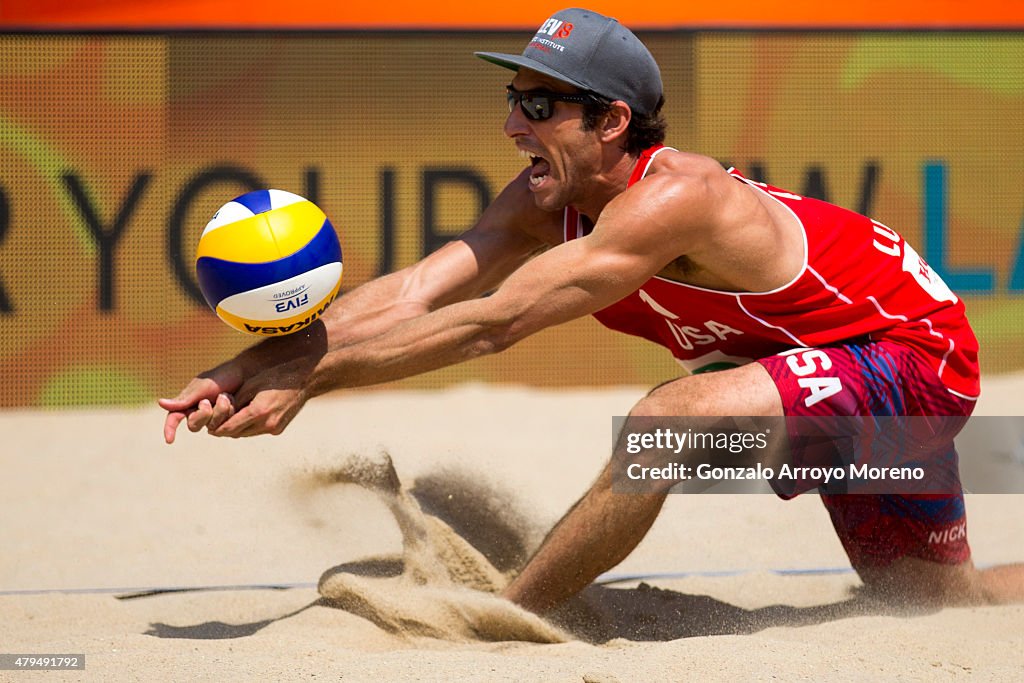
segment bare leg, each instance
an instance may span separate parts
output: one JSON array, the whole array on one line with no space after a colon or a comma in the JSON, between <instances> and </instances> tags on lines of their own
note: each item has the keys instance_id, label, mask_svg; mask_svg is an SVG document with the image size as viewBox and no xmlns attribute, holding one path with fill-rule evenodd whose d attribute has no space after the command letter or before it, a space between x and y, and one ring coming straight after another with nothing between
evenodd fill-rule
<instances>
[{"instance_id":1,"label":"bare leg","mask_svg":"<svg viewBox=\"0 0 1024 683\"><path fill-rule=\"evenodd\" d=\"M544 611L562 603L620 562L638 545L653 524L665 501L666 492L618 494L612 490L613 472L609 464L590 489L557 524L517 578L504 590L503 596L533 611ZM886 568L857 568L868 590L885 599L903 605L947 606L996 604L1024 601L1024 564L1006 565L979 570L970 561L952 566L905 557ZM782 415L782 408L774 383L760 364L753 364L734 370L680 379L658 387L635 407L631 415L671 416L676 415Z\"/></svg>"},{"instance_id":2,"label":"bare leg","mask_svg":"<svg viewBox=\"0 0 1024 683\"><path fill-rule=\"evenodd\" d=\"M1015 563L1013 564L996 566L976 571L983 595L988 603L993 604L1019 603L1024 602L1024 563Z\"/></svg>"},{"instance_id":3,"label":"bare leg","mask_svg":"<svg viewBox=\"0 0 1024 683\"><path fill-rule=\"evenodd\" d=\"M667 492L646 494L617 494L612 491L612 471L607 466L595 484L570 510L546 537L539 550L519 575L503 592L503 596L531 611L542 612L563 602L587 586L601 574L619 563L637 546L654 522L664 502Z\"/></svg>"},{"instance_id":4,"label":"bare leg","mask_svg":"<svg viewBox=\"0 0 1024 683\"><path fill-rule=\"evenodd\" d=\"M505 597L530 610L543 611L560 604L587 586L602 573L614 567L636 547L649 530L664 503L668 491L645 493L616 493L612 490L613 472L609 464L591 488L557 524L519 575L502 593ZM631 414L650 416L696 415L782 415L781 403L773 381L761 365L753 363L737 369L683 378L658 387L635 407Z\"/></svg>"},{"instance_id":5,"label":"bare leg","mask_svg":"<svg viewBox=\"0 0 1024 683\"><path fill-rule=\"evenodd\" d=\"M883 569L862 568L858 572L869 591L886 599L909 605L940 606L964 606L1024 602L1024 564L1004 565L978 570L970 560L958 565L944 565L913 558L904 558Z\"/></svg>"}]
</instances>

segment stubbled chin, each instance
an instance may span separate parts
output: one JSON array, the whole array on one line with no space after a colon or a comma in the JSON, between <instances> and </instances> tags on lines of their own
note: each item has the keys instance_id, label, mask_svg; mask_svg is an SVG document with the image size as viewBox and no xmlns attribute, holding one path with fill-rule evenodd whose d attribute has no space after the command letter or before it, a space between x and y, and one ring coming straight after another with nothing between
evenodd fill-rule
<instances>
[{"instance_id":1,"label":"stubbled chin","mask_svg":"<svg viewBox=\"0 0 1024 683\"><path fill-rule=\"evenodd\" d=\"M534 199L535 205L539 208L546 211L559 211L565 208L566 204L563 200L560 193L556 191L555 185L549 177L548 179L536 186L531 185L530 189Z\"/></svg>"}]
</instances>

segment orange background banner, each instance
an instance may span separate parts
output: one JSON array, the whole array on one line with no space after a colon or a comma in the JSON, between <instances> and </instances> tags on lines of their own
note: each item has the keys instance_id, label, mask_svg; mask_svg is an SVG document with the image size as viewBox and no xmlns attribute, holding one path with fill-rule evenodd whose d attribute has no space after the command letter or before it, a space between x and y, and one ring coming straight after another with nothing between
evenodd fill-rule
<instances>
[{"instance_id":1,"label":"orange background banner","mask_svg":"<svg viewBox=\"0 0 1024 683\"><path fill-rule=\"evenodd\" d=\"M339 2L335 0L297 0L287 3L258 0L164 0L160 2L129 0L4 0L0 2L0 27L42 30L56 29L283 28L356 29L376 28L443 29L501 29L533 27L560 7L575 4L536 0L497 4L463 0L424 2L420 0L393 0L387 3ZM1024 28L1024 3L1007 0L865 0L858 2L823 3L818 0L789 0L783 3L710 3L657 0L628 4L598 0L584 4L590 8L609 15L634 28L697 28L701 27L786 28Z\"/></svg>"},{"instance_id":2,"label":"orange background banner","mask_svg":"<svg viewBox=\"0 0 1024 683\"><path fill-rule=\"evenodd\" d=\"M253 341L222 323L202 301L195 284L194 254L202 228L222 203L248 190L273 186L309 197L329 215L343 243L346 290L415 261L473 223L480 211L525 164L501 129L507 113L504 90L511 73L476 59L473 50L521 51L525 32L169 33L154 31L140 34L0 34L0 407L145 403L178 390L195 372L212 366ZM755 179L861 211L900 232L966 302L986 375L1024 369L1024 211L1020 190L1024 172L1024 32L832 32L654 31L640 33L662 67L671 145L709 155ZM430 388L464 382L514 383L541 386L655 385L682 372L662 347L606 331L587 318L541 332L506 352L404 381L406 388Z\"/></svg>"}]
</instances>

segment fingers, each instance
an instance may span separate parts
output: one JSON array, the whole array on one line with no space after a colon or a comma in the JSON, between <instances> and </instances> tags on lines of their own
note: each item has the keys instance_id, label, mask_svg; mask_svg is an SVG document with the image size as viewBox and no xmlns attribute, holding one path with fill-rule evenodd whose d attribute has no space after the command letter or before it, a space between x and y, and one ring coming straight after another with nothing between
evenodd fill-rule
<instances>
[{"instance_id":1,"label":"fingers","mask_svg":"<svg viewBox=\"0 0 1024 683\"><path fill-rule=\"evenodd\" d=\"M186 424L189 430L194 433L200 431L203 427L207 425L212 415L212 405L209 400L204 398L198 402L193 410L188 412Z\"/></svg>"},{"instance_id":2,"label":"fingers","mask_svg":"<svg viewBox=\"0 0 1024 683\"><path fill-rule=\"evenodd\" d=\"M165 443L170 444L174 443L177 428L181 421L186 418L186 413L178 411L174 412L169 412L165 419L165 423L163 432Z\"/></svg>"},{"instance_id":3,"label":"fingers","mask_svg":"<svg viewBox=\"0 0 1024 683\"><path fill-rule=\"evenodd\" d=\"M193 381L181 391L176 398L158 398L158 404L164 409L170 411L184 411L194 406L201 400L215 398L221 390L217 383L209 379L198 379Z\"/></svg>"},{"instance_id":4,"label":"fingers","mask_svg":"<svg viewBox=\"0 0 1024 683\"><path fill-rule=\"evenodd\" d=\"M209 420L206 426L211 433L216 430L227 420L235 414L235 405L232 395L226 392L222 392L217 397L216 401L212 407L212 412Z\"/></svg>"},{"instance_id":5,"label":"fingers","mask_svg":"<svg viewBox=\"0 0 1024 683\"><path fill-rule=\"evenodd\" d=\"M166 443L170 444L174 442L178 426L184 421L191 432L197 432L205 428L212 434L219 435L215 433L221 425L232 417L236 412L234 399L230 394L223 392L216 396L216 401L212 403L209 399L202 399L192 409L182 410L170 410L166 416L163 434Z\"/></svg>"},{"instance_id":6,"label":"fingers","mask_svg":"<svg viewBox=\"0 0 1024 683\"><path fill-rule=\"evenodd\" d=\"M240 367L235 361L230 361L195 378L174 398L158 398L158 405L168 412L165 421L163 434L166 443L170 444L174 442L178 426L184 421L191 432L197 432L204 428L213 433L226 421L233 416L239 403L233 399L231 394L241 386L244 378Z\"/></svg>"},{"instance_id":7,"label":"fingers","mask_svg":"<svg viewBox=\"0 0 1024 683\"><path fill-rule=\"evenodd\" d=\"M204 398L193 410L170 413L165 422L164 436L167 443L172 443L179 424L184 421L191 432L200 432L205 428L210 436L235 438L280 433L281 430L274 426L277 422L268 420L267 415L259 415L249 405L237 410L235 406L236 401L228 394L221 394L214 404Z\"/></svg>"},{"instance_id":8,"label":"fingers","mask_svg":"<svg viewBox=\"0 0 1024 683\"><path fill-rule=\"evenodd\" d=\"M212 434L226 421L232 417L235 413L234 401L230 394L223 392L216 396L216 401L212 403L209 399L202 399L196 406L194 410L188 413L187 422L189 430L193 432L197 432L205 428Z\"/></svg>"},{"instance_id":9,"label":"fingers","mask_svg":"<svg viewBox=\"0 0 1024 683\"><path fill-rule=\"evenodd\" d=\"M158 404L167 411L186 411L192 408L203 399L213 401L217 400L220 394L236 392L242 384L244 379L239 368L232 361L202 374L190 381L188 385L174 398L158 398Z\"/></svg>"},{"instance_id":10,"label":"fingers","mask_svg":"<svg viewBox=\"0 0 1024 683\"><path fill-rule=\"evenodd\" d=\"M205 429L211 436L236 438L266 434L276 435L282 432L303 403L301 391L295 390L275 391L258 382L250 382L238 387L234 395L226 390L210 394L203 380L196 380L175 399L160 399L158 403L168 411L164 426L164 440L169 444L174 442L179 425L184 422L189 430L194 433Z\"/></svg>"},{"instance_id":11,"label":"fingers","mask_svg":"<svg viewBox=\"0 0 1024 683\"><path fill-rule=\"evenodd\" d=\"M276 435L281 434L299 409L283 401L284 397L271 395L260 397L238 409L214 430L210 428L209 433L215 436L223 436L235 438L262 435ZM235 402L242 405L236 397Z\"/></svg>"},{"instance_id":12,"label":"fingers","mask_svg":"<svg viewBox=\"0 0 1024 683\"><path fill-rule=\"evenodd\" d=\"M260 417L250 404L239 410L217 428L216 432L210 431L215 436L222 436L236 438L261 435L271 433L266 424L266 416Z\"/></svg>"}]
</instances>

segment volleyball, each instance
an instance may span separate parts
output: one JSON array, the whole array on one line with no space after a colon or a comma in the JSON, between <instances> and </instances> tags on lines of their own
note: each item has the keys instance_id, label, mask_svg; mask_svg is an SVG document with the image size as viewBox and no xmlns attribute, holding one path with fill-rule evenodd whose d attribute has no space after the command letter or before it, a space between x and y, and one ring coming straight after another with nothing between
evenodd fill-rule
<instances>
[{"instance_id":1,"label":"volleyball","mask_svg":"<svg viewBox=\"0 0 1024 683\"><path fill-rule=\"evenodd\" d=\"M307 199L284 190L268 189L246 193L223 205L204 228L196 252L196 272L200 290L209 305L223 321L235 329L255 336L281 336L305 329L320 317L338 294L343 269L341 247L334 228L323 211Z\"/></svg>"}]
</instances>

